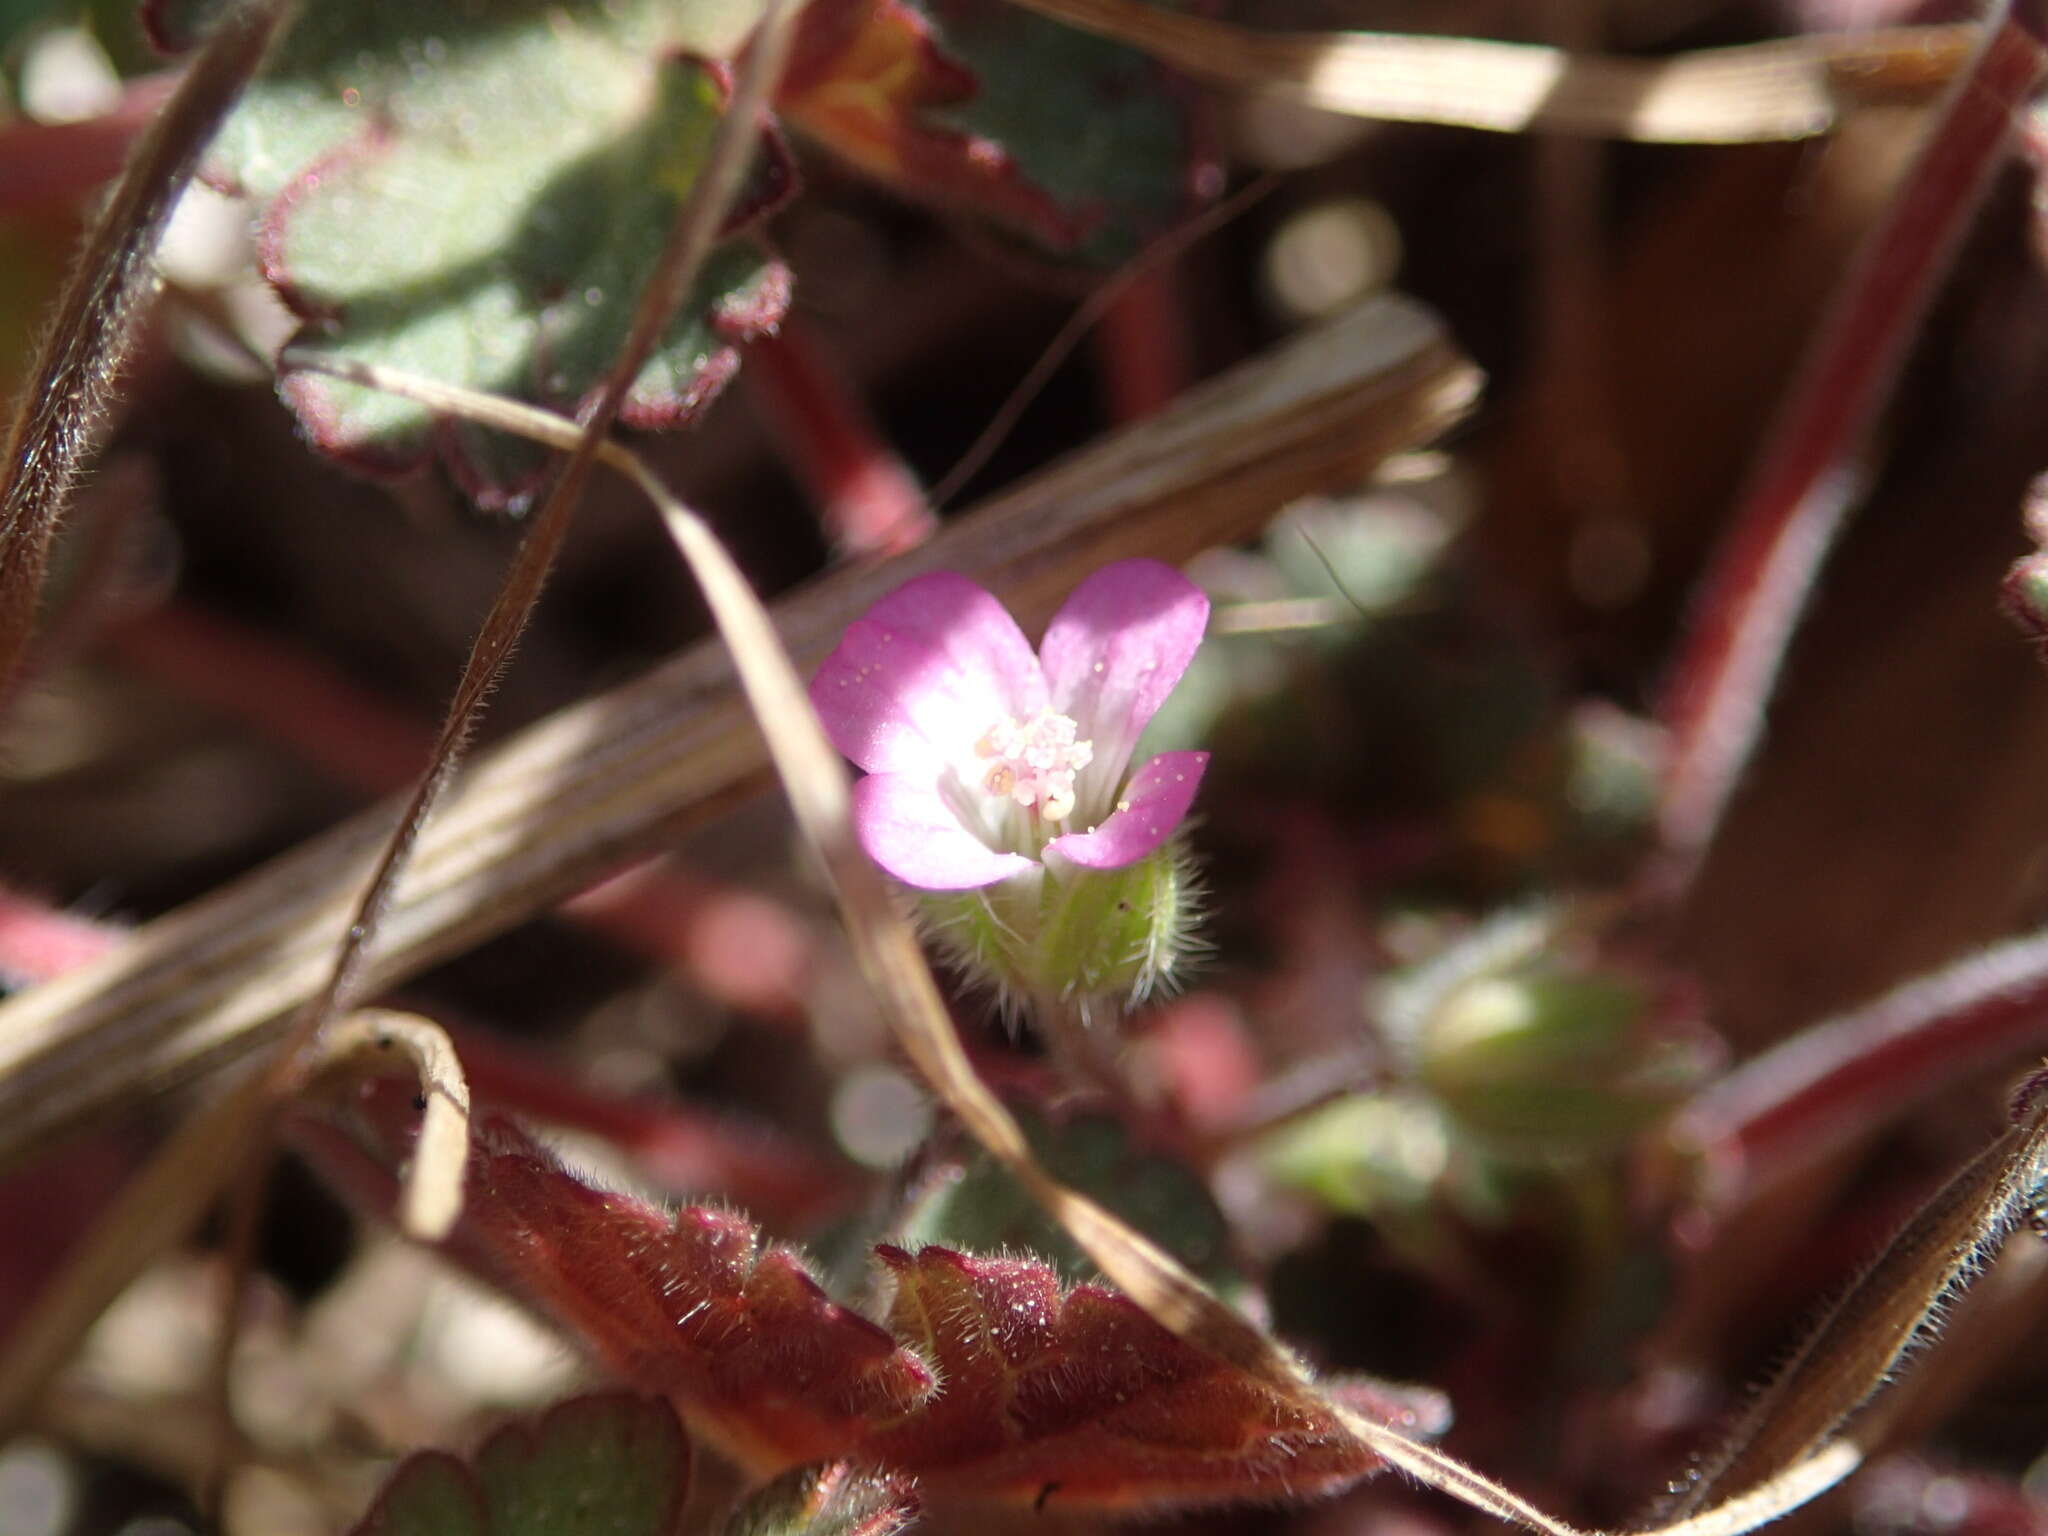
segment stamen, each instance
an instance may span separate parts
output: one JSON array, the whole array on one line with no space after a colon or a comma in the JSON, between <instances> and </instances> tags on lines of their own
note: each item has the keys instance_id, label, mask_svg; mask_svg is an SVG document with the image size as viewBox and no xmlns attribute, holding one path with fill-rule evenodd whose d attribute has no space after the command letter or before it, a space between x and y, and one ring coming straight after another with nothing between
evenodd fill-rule
<instances>
[{"instance_id":1,"label":"stamen","mask_svg":"<svg viewBox=\"0 0 2048 1536\"><path fill-rule=\"evenodd\" d=\"M1018 807L1035 811L1040 820L1062 822L1075 810L1075 775L1093 760L1092 742L1077 739L1077 723L1071 717L1045 709L1027 717L1002 720L993 725L975 745L976 756L992 760L983 777L983 786L990 794L1011 799Z\"/></svg>"}]
</instances>

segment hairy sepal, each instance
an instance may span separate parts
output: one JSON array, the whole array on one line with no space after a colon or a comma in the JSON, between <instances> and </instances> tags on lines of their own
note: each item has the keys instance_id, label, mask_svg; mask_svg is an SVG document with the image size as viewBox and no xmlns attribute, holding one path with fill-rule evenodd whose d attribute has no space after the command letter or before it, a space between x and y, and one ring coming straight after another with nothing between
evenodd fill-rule
<instances>
[{"instance_id":1,"label":"hairy sepal","mask_svg":"<svg viewBox=\"0 0 2048 1536\"><path fill-rule=\"evenodd\" d=\"M1083 870L1050 857L1040 869L980 890L916 893L916 913L939 952L964 978L993 992L1010 1012L1039 997L1120 1007L1175 988L1190 961L1203 952L1197 934L1203 909L1195 862L1183 836L1177 835L1150 854L1121 870Z\"/></svg>"}]
</instances>

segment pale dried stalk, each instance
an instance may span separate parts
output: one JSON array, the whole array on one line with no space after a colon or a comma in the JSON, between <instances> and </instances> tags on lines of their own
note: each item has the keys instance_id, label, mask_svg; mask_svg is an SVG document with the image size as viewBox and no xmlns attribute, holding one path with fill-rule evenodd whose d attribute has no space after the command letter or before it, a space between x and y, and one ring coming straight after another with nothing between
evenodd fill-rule
<instances>
[{"instance_id":1,"label":"pale dried stalk","mask_svg":"<svg viewBox=\"0 0 2048 1536\"><path fill-rule=\"evenodd\" d=\"M1203 81L1287 98L1343 115L1511 132L1544 131L1648 142L1731 143L1801 139L1830 131L1844 106L1861 99L1920 95L1940 86L1966 58L1976 29L1964 26L1901 28L1839 36L1823 35L1688 53L1653 61L1570 53L1553 47L1467 38L1360 32L1264 33L1138 0L1015 0L1041 15L1136 47Z\"/></svg>"},{"instance_id":2,"label":"pale dried stalk","mask_svg":"<svg viewBox=\"0 0 2048 1536\"><path fill-rule=\"evenodd\" d=\"M328 1018L360 1002L365 968L384 915L428 819L452 780L487 705L544 589L599 450L607 439L628 394L710 251L741 187L762 128L763 110L786 61L795 7L768 0L705 161L666 238L634 311L626 340L581 424L563 446L568 457L529 528L472 646L430 755L367 881L352 918L342 929L327 979L301 1009L270 1071L280 1099L293 1087L294 1056L306 1049Z\"/></svg>"},{"instance_id":3,"label":"pale dried stalk","mask_svg":"<svg viewBox=\"0 0 2048 1536\"><path fill-rule=\"evenodd\" d=\"M223 19L132 156L68 277L53 320L31 367L0 457L0 711L13 699L32 636L52 541L81 466L93 448L144 302L155 284L153 258L164 228L207 146L291 10L289 4L258 1L234 7Z\"/></svg>"},{"instance_id":4,"label":"pale dried stalk","mask_svg":"<svg viewBox=\"0 0 2048 1536\"><path fill-rule=\"evenodd\" d=\"M437 1243L449 1234L462 1209L464 1175L469 1150L470 1098L466 1077L452 1042L441 1026L416 1015L381 1009L365 1009L336 1021L323 1035L319 1050L321 1061L330 1065L360 1056L398 1051L411 1059L423 1103L420 1124L409 1165L403 1173L397 1210L397 1227L408 1237L423 1243Z\"/></svg>"},{"instance_id":5,"label":"pale dried stalk","mask_svg":"<svg viewBox=\"0 0 2048 1536\"><path fill-rule=\"evenodd\" d=\"M793 11L778 0L768 1L706 158L637 299L627 337L568 449L567 458L519 546L471 647L429 756L400 810L347 921L340 927L326 977L296 1013L261 1072L262 1090L278 1105L302 1088L318 1038L333 1019L361 1001L382 920L429 818L460 765L476 728L542 593L573 519L600 444L607 438L634 381L697 273L733 203L761 131L762 107L781 75ZM224 1156L213 1175L218 1183L232 1179L227 1242L231 1271L212 1376L217 1417L226 1430L234 1419L228 1396L230 1360L269 1172L266 1126L251 1124L251 1138L264 1142L252 1157ZM414 1184L404 1206L408 1222L452 1218L459 1204L413 1208ZM424 1133L446 1131L431 1099ZM234 1436L222 1435L224 1453Z\"/></svg>"},{"instance_id":6,"label":"pale dried stalk","mask_svg":"<svg viewBox=\"0 0 2048 1536\"><path fill-rule=\"evenodd\" d=\"M798 658L814 662L883 591L921 570L951 566L993 588L1027 623L1042 620L1089 568L1131 554L1175 560L1257 531L1283 502L1354 480L1384 457L1435 437L1475 399L1479 379L1423 309L1390 298L1302 335L957 521L918 553L888 565L839 573L780 605L783 638ZM707 818L760 779L767 758L720 644L702 643L639 681L566 710L484 755L449 789L386 913L364 980L374 991L544 910L683 825ZM229 1061L275 1033L276 1022L320 985L352 902L391 827L391 809L381 806L204 899L137 930L102 961L0 1003L0 1159L19 1154L65 1124Z\"/></svg>"},{"instance_id":7,"label":"pale dried stalk","mask_svg":"<svg viewBox=\"0 0 2048 1536\"><path fill-rule=\"evenodd\" d=\"M244 1156L251 1136L275 1107L261 1071L244 1074L230 1092L184 1120L138 1175L127 1183L65 1264L62 1284L46 1284L11 1332L0 1362L0 1438L20 1424L38 1396L98 1317L146 1264L185 1237L217 1196L221 1168ZM444 1231L459 1211L462 1169L467 1150L468 1093L451 1044L435 1024L412 1016L378 1012L361 1021L346 1020L315 1046L313 1070L324 1070L363 1050L379 1051L388 1037L414 1059L434 1127L435 1146L414 1162L401 1203L421 1232Z\"/></svg>"}]
</instances>

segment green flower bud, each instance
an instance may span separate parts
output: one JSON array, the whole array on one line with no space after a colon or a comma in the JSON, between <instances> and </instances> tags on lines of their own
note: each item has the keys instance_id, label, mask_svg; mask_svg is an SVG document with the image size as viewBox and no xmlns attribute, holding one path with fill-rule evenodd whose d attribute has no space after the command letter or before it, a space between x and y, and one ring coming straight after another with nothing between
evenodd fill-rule
<instances>
[{"instance_id":1,"label":"green flower bud","mask_svg":"<svg viewBox=\"0 0 2048 1536\"><path fill-rule=\"evenodd\" d=\"M1389 1034L1403 1055L1412 1084L1440 1106L1458 1131L1492 1154L1513 1159L1587 1155L1605 1149L1664 1116L1706 1067L1703 1036L1678 1026L1648 982L1586 953L1560 910L1514 915L1483 926L1389 988L1382 1007Z\"/></svg>"}]
</instances>

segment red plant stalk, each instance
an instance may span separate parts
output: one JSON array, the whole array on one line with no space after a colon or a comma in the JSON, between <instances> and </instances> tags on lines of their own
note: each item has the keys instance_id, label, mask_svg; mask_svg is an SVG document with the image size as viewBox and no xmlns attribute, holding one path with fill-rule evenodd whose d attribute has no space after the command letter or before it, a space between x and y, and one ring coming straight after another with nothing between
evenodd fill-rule
<instances>
[{"instance_id":1,"label":"red plant stalk","mask_svg":"<svg viewBox=\"0 0 2048 1536\"><path fill-rule=\"evenodd\" d=\"M1169 261L1136 274L1106 309L1094 346L1104 381L1104 402L1113 423L1125 424L1157 412L1188 387L1193 371L1176 264Z\"/></svg>"},{"instance_id":2,"label":"red plant stalk","mask_svg":"<svg viewBox=\"0 0 2048 1536\"><path fill-rule=\"evenodd\" d=\"M123 665L226 717L234 718L350 787L373 796L407 786L431 747L432 731L312 657L229 621L187 606L168 605L108 629L106 642ZM802 919L772 899L657 867L642 866L582 894L563 909L578 922L672 969L708 997L759 1017L785 1022L799 1016L812 962L812 935ZM735 941L752 951L745 965L735 963Z\"/></svg>"},{"instance_id":3,"label":"red plant stalk","mask_svg":"<svg viewBox=\"0 0 2048 1536\"><path fill-rule=\"evenodd\" d=\"M12 989L32 985L98 959L118 942L119 929L60 912L30 898L0 887L0 980Z\"/></svg>"},{"instance_id":4,"label":"red plant stalk","mask_svg":"<svg viewBox=\"0 0 2048 1536\"><path fill-rule=\"evenodd\" d=\"M765 1126L671 1102L608 1093L577 1082L554 1059L544 1059L479 1029L452 1030L469 1084L478 1101L543 1123L592 1133L633 1157L647 1177L674 1191L720 1190L761 1218L794 1225L838 1204L848 1188L844 1175ZM101 958L122 940L120 927L59 912L32 898L0 886L0 980L11 986L29 986Z\"/></svg>"},{"instance_id":5,"label":"red plant stalk","mask_svg":"<svg viewBox=\"0 0 2048 1536\"><path fill-rule=\"evenodd\" d=\"M1905 983L1869 1003L1800 1031L1711 1084L1688 1105L1672 1126L1675 1141L1705 1150L1736 1177L1724 1197L1753 1195L1762 1184L1792 1175L1852 1137L1903 1113L1957 1083L2025 1052L2048 1047L2048 934L2034 934L1995 946L1940 970Z\"/></svg>"},{"instance_id":6,"label":"red plant stalk","mask_svg":"<svg viewBox=\"0 0 2048 1536\"><path fill-rule=\"evenodd\" d=\"M366 795L388 794L410 783L433 743L431 728L370 694L322 661L267 635L189 605L171 603L123 620L107 629L101 640L119 663L208 711L236 721L340 783Z\"/></svg>"},{"instance_id":7,"label":"red plant stalk","mask_svg":"<svg viewBox=\"0 0 2048 1536\"><path fill-rule=\"evenodd\" d=\"M1940 108L1931 136L1874 229L1811 347L1773 436L1740 502L1734 524L1702 588L1663 706L1672 744L1660 815L1661 854L1651 882L1661 894L1678 895L1688 885L1758 744L1771 691L1819 567L1856 500L1854 460L2013 133L2015 110L2038 85L2048 64L2041 0L2017 0L1997 8L1985 41Z\"/></svg>"},{"instance_id":8,"label":"red plant stalk","mask_svg":"<svg viewBox=\"0 0 2048 1536\"><path fill-rule=\"evenodd\" d=\"M768 425L780 439L812 499L832 545L842 556L889 556L918 546L937 526L921 486L886 441L826 350L798 317L791 316L778 332L752 341L742 377Z\"/></svg>"},{"instance_id":9,"label":"red plant stalk","mask_svg":"<svg viewBox=\"0 0 2048 1536\"><path fill-rule=\"evenodd\" d=\"M673 1103L591 1089L563 1071L561 1061L520 1047L482 1030L453 1029L452 1033L470 1088L479 1101L555 1127L585 1131L628 1154L644 1177L673 1193L719 1192L756 1218L784 1226L800 1226L842 1205L852 1186L845 1169L827 1163L766 1125Z\"/></svg>"},{"instance_id":10,"label":"red plant stalk","mask_svg":"<svg viewBox=\"0 0 2048 1536\"><path fill-rule=\"evenodd\" d=\"M19 118L0 125L0 217L11 218L76 210L92 190L112 178L121 168L136 137L160 111L175 86L176 76L162 73L126 82L119 103L106 114L76 122L43 124Z\"/></svg>"}]
</instances>

